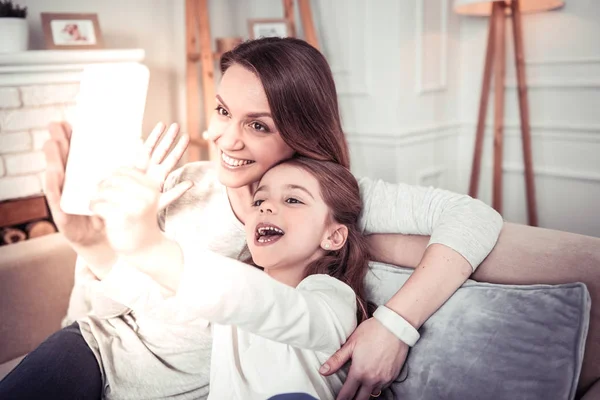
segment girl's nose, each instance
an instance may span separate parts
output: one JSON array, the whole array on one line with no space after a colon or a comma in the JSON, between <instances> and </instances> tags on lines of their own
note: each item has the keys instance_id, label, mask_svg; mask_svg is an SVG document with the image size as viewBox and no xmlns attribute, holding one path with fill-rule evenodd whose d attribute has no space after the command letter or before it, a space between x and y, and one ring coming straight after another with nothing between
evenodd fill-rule
<instances>
[{"instance_id":1,"label":"girl's nose","mask_svg":"<svg viewBox=\"0 0 600 400\"><path fill-rule=\"evenodd\" d=\"M267 207L261 207L260 209L260 213L268 213L272 214L273 212L271 208Z\"/></svg>"}]
</instances>

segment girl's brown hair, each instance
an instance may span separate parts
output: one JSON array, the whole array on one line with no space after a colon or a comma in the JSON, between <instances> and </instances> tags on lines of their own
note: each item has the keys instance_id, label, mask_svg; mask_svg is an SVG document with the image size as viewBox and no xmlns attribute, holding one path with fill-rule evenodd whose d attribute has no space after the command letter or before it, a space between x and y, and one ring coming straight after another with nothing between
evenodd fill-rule
<instances>
[{"instance_id":1,"label":"girl's brown hair","mask_svg":"<svg viewBox=\"0 0 600 400\"><path fill-rule=\"evenodd\" d=\"M323 55L316 49L304 41L293 38L262 38L244 42L231 51L224 53L220 61L220 68L222 73L235 64L245 67L259 78L265 91L274 121L284 141L299 155L322 161L332 161L348 168L350 164L348 146L341 125L335 83L329 66Z\"/></svg>"},{"instance_id":2,"label":"girl's brown hair","mask_svg":"<svg viewBox=\"0 0 600 400\"><path fill-rule=\"evenodd\" d=\"M348 169L334 162L319 161L304 157L296 157L282 162L282 163L303 169L315 177L319 183L321 197L329 208L331 221L347 226L348 234L346 242L341 249L327 252L324 256L308 265L306 269L306 276L317 274L326 274L338 279L350 286L356 294L357 300L357 318L359 323L369 318L374 310L375 306L367 302L364 281L368 268L368 264L370 256L364 236L359 231L358 222L362 209L362 200L360 196L359 186L356 179ZM248 263L255 265L249 258Z\"/></svg>"}]
</instances>

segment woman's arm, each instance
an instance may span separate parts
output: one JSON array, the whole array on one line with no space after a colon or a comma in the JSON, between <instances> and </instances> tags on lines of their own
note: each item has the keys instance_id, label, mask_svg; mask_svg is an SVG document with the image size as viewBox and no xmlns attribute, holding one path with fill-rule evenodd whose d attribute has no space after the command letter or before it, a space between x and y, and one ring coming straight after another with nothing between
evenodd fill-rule
<instances>
[{"instance_id":1,"label":"woman's arm","mask_svg":"<svg viewBox=\"0 0 600 400\"><path fill-rule=\"evenodd\" d=\"M409 266L416 266L416 270L402 288L388 301L387 306L418 328L464 283L479 264L490 253L498 238L503 222L499 214L481 201L462 195L438 189L418 187L402 184L392 184L362 179L360 183L364 204L361 226L366 233L395 233L431 235L421 259L417 260L426 238L421 236L377 236L370 239L371 246L379 260Z\"/></svg>"},{"instance_id":2,"label":"woman's arm","mask_svg":"<svg viewBox=\"0 0 600 400\"><path fill-rule=\"evenodd\" d=\"M417 329L456 291L493 248L498 238L503 222L499 214L481 201L443 190L361 179L360 184L364 208L360 226L364 234L389 233L412 235L431 235L428 243L423 247L423 239L396 237L393 241L389 238L372 238L371 246L379 249L379 261L392 261L417 269L386 305ZM369 393L380 389L395 379L406 359L408 346L399 340L377 321L369 320L359 326L343 347L327 361L321 373L329 375L337 371L352 357L352 364L347 379L337 399L352 399L358 393ZM410 250L409 256L397 252L398 248L404 247ZM419 259L419 254L424 248L423 257Z\"/></svg>"},{"instance_id":3,"label":"woman's arm","mask_svg":"<svg viewBox=\"0 0 600 400\"><path fill-rule=\"evenodd\" d=\"M387 233L431 236L428 245L435 243L442 244L454 250L466 259L474 270L494 247L500 233L503 223L501 216L485 203L467 196L439 189L421 187L404 184L391 184L379 180L375 181L363 178L360 183L364 209L359 223L364 234L380 234Z\"/></svg>"},{"instance_id":4,"label":"woman's arm","mask_svg":"<svg viewBox=\"0 0 600 400\"><path fill-rule=\"evenodd\" d=\"M366 240L369 246L369 250L372 260L384 263L411 268L417 268L423 257L427 248L430 238L429 236L417 235L389 234L373 234L366 237Z\"/></svg>"},{"instance_id":5,"label":"woman's arm","mask_svg":"<svg viewBox=\"0 0 600 400\"><path fill-rule=\"evenodd\" d=\"M177 243L163 236L161 241L152 247L151 253L146 253L127 258L127 264L140 270L172 292L174 296L164 301L173 301L172 308L177 314L177 320L186 321L202 318L223 325L232 325L269 339L297 347L332 353L344 342L356 326L356 297L351 288L334 278L324 275L309 276L294 288L277 281L258 269L230 258L205 250L187 250L183 252ZM158 304L156 299L143 298L129 304L134 311L149 312L148 303Z\"/></svg>"}]
</instances>

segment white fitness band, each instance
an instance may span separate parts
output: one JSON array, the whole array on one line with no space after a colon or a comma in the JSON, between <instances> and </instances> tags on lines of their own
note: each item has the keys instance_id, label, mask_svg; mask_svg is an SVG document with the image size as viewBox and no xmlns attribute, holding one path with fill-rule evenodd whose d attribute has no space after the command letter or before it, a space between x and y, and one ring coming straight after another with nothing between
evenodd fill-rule
<instances>
[{"instance_id":1,"label":"white fitness band","mask_svg":"<svg viewBox=\"0 0 600 400\"><path fill-rule=\"evenodd\" d=\"M408 345L408 346L413 347L420 338L419 332L408 322L401 316L392 310L382 304L376 310L372 316L377 320L400 340Z\"/></svg>"}]
</instances>

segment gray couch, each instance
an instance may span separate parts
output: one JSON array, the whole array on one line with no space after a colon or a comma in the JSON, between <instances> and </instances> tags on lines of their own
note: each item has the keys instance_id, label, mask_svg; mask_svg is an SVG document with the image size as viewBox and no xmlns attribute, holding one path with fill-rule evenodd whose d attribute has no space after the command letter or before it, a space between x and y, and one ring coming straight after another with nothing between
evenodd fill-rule
<instances>
[{"instance_id":1,"label":"gray couch","mask_svg":"<svg viewBox=\"0 0 600 400\"><path fill-rule=\"evenodd\" d=\"M0 313L2 320L0 327L0 379L15 365L22 356L34 348L49 335L60 328L61 320L65 316L73 281L75 254L59 233L0 248ZM579 397L585 400L600 399L600 239L575 234L506 223L497 246L473 276L475 280L494 283L521 284L582 282L586 284L591 296L592 304L590 322L583 367L579 382Z\"/></svg>"}]
</instances>

